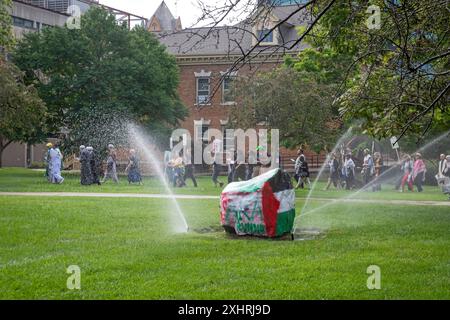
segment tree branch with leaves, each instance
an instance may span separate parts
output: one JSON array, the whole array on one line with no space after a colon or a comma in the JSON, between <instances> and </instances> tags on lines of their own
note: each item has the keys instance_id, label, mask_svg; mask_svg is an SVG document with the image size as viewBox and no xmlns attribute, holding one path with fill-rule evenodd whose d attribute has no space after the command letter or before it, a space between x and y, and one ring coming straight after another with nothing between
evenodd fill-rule
<instances>
[{"instance_id":1,"label":"tree branch with leaves","mask_svg":"<svg viewBox=\"0 0 450 320\"><path fill-rule=\"evenodd\" d=\"M46 107L43 101L40 99L36 90L33 85L27 86L23 80L23 74L17 67L1 58L0 59L0 160L0 168L2 165L2 155L6 148L13 142L28 143L33 144L45 140L46 136L46 128L45 124L46 118Z\"/></svg>"}]
</instances>

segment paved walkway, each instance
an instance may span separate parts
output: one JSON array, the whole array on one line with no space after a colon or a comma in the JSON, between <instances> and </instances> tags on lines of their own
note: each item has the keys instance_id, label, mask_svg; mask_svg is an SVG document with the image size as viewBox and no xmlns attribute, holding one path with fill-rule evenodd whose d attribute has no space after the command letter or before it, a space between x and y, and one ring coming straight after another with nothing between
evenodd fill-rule
<instances>
[{"instance_id":1,"label":"paved walkway","mask_svg":"<svg viewBox=\"0 0 450 320\"><path fill-rule=\"evenodd\" d=\"M162 199L169 199L173 197L166 194L142 194L120 193L86 193L64 192L0 192L0 196L31 196L54 197L76 197L115 198L139 198ZM310 198L311 201L331 202L342 203L340 202L349 203L363 203L382 204L403 205L426 206L450 206L450 201L428 201L406 200L389 200L367 199L361 199L343 198L339 199L321 198L315 198ZM218 200L220 196L192 195L188 195L176 194L172 196L176 199L207 200ZM296 198L300 200L306 200L306 198Z\"/></svg>"}]
</instances>

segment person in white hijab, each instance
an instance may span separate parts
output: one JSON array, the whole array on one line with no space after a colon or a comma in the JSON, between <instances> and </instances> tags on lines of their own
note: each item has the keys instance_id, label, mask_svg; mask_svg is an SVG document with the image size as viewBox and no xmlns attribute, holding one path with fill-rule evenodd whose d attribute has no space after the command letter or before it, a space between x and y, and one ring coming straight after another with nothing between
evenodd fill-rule
<instances>
[{"instance_id":1,"label":"person in white hijab","mask_svg":"<svg viewBox=\"0 0 450 320\"><path fill-rule=\"evenodd\" d=\"M62 160L63 158L62 154L57 144L52 148L51 147L49 154L50 158L51 168L50 174L51 178L50 182L56 184L62 184L64 180L64 179L61 175Z\"/></svg>"},{"instance_id":2,"label":"person in white hijab","mask_svg":"<svg viewBox=\"0 0 450 320\"><path fill-rule=\"evenodd\" d=\"M449 201L450 199L450 155L447 155L445 161L445 162L443 165L442 173L444 177L443 178L442 189L443 193L449 196Z\"/></svg>"},{"instance_id":3,"label":"person in white hijab","mask_svg":"<svg viewBox=\"0 0 450 320\"><path fill-rule=\"evenodd\" d=\"M440 157L440 159L438 165L438 171L435 177L439 184L439 180L444 178L445 177L443 173L444 170L446 165L446 158L445 154L441 154Z\"/></svg>"}]
</instances>

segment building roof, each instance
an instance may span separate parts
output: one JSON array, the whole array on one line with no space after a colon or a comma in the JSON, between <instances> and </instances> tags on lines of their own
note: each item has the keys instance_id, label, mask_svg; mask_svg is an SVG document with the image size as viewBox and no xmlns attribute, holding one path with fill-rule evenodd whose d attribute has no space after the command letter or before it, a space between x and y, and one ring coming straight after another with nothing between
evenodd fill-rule
<instances>
[{"instance_id":1,"label":"building roof","mask_svg":"<svg viewBox=\"0 0 450 320\"><path fill-rule=\"evenodd\" d=\"M162 2L155 12L150 20L151 21L155 19L156 19L159 24L160 30L157 31L176 31L180 29L178 25L179 21L180 20L175 18L166 4L164 0Z\"/></svg>"},{"instance_id":2,"label":"building roof","mask_svg":"<svg viewBox=\"0 0 450 320\"><path fill-rule=\"evenodd\" d=\"M271 9L272 10L272 14L281 20L283 20L287 18L293 11L299 7L299 5L291 5L289 6L276 6ZM287 20L287 24L288 23L294 26L298 26L304 24L309 19L307 14L305 10L302 11L295 14Z\"/></svg>"},{"instance_id":3,"label":"building roof","mask_svg":"<svg viewBox=\"0 0 450 320\"><path fill-rule=\"evenodd\" d=\"M244 21L232 26L228 26L197 28L188 28L175 32L160 32L156 33L161 43L167 46L168 51L175 55L199 55L232 54L241 54L251 49L255 43L255 39L253 27L249 21ZM305 12L298 12L281 25L279 30L281 41L285 46L287 51L299 51L306 47L303 43L290 48L298 38L296 27L307 24L309 20ZM299 5L274 7L271 13L278 21L282 21L288 17ZM268 52L275 50L281 53L283 49L278 46L261 45L254 50Z\"/></svg>"}]
</instances>

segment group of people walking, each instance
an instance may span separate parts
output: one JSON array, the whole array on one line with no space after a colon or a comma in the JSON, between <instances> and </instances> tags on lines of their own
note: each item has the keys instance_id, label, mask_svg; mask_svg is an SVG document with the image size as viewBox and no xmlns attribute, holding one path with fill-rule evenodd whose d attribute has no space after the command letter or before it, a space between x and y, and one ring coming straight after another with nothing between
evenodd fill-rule
<instances>
[{"instance_id":1,"label":"group of people walking","mask_svg":"<svg viewBox=\"0 0 450 320\"><path fill-rule=\"evenodd\" d=\"M356 180L357 167L351 150L346 148L345 152L336 152L329 155L325 164L329 174L327 183L324 190L328 190L333 184L335 188L349 190L359 187L366 189L370 188L374 191L381 191L380 179L383 172L383 160L380 152L374 152L372 157L369 148L363 151L364 158L359 160L362 185ZM95 151L93 147L79 146L79 160L81 164L81 174L80 181L82 185L102 184L111 179L114 183L119 183L118 168L118 160L116 148L111 143L107 148L106 165L103 173L103 162L99 152ZM397 180L396 189L404 193L406 186L411 193L416 185L417 192L422 192L427 170L426 165L420 152L413 155L404 154L398 166L401 172L401 177ZM192 161L191 156L188 152L175 155L168 151L169 155L165 159L165 175L173 187L184 187L188 179L192 180L194 187L198 186ZM255 166L256 152L250 151L244 163L237 163L237 152L231 153L226 157L226 163L228 170L228 183L239 180L249 180L255 176ZM49 182L55 184L60 184L64 182L61 172L63 165L63 155L57 144L48 143L45 159L46 165L46 176ZM303 149L299 149L295 161L294 170L295 188L304 188L306 183L311 186L309 166ZM450 196L450 155L441 154L438 165L438 171L435 177L443 192ZM142 183L140 161L134 149L130 149L128 155L128 163L125 169L129 183ZM222 166L216 158L223 155L214 150L220 150L220 146L214 146L220 142L213 141L213 150L212 179L214 185L222 187L224 183L219 178Z\"/></svg>"},{"instance_id":2,"label":"group of people walking","mask_svg":"<svg viewBox=\"0 0 450 320\"><path fill-rule=\"evenodd\" d=\"M413 185L416 185L418 192L422 192L425 179L426 170L426 166L420 153L416 153L413 158L409 154L404 155L401 165L402 176L396 188L403 193L406 183L410 191L413 191ZM348 190L356 187L355 178L355 170L356 166L350 150L345 155L345 160L341 171L339 161L337 160L338 156L335 152L332 156L328 164L330 171L329 181L325 189L326 191L330 186L332 182L336 188L343 187ZM372 191L381 191L381 184L380 177L383 172L383 160L380 152L374 152L373 157L368 149L363 150L364 156L362 164L361 176L362 180L362 187L367 189L371 187Z\"/></svg>"},{"instance_id":3,"label":"group of people walking","mask_svg":"<svg viewBox=\"0 0 450 320\"><path fill-rule=\"evenodd\" d=\"M173 187L182 187L186 186L186 180L191 179L195 188L198 186L194 173L194 166L192 162L191 156L187 151L186 154L182 153L172 157L170 151L165 158L165 175L169 182Z\"/></svg>"},{"instance_id":4,"label":"group of people walking","mask_svg":"<svg viewBox=\"0 0 450 320\"><path fill-rule=\"evenodd\" d=\"M102 170L101 162L94 151L92 147L80 146L81 177L81 184L85 185L96 184L102 184L111 179L115 184L119 183L119 179L117 170L118 164L117 152L115 146L109 143L107 150L106 167L103 178L100 182L99 178ZM142 184L142 179L140 171L140 162L134 149L129 149L128 164L125 170L127 174L129 184L134 183Z\"/></svg>"},{"instance_id":5,"label":"group of people walking","mask_svg":"<svg viewBox=\"0 0 450 320\"><path fill-rule=\"evenodd\" d=\"M86 147L84 145L80 146L80 152L79 159L81 166L81 170L80 181L82 185L89 185L96 184L101 185L100 178L100 171L101 173L100 163L98 155L94 150L94 148L90 146Z\"/></svg>"},{"instance_id":6,"label":"group of people walking","mask_svg":"<svg viewBox=\"0 0 450 320\"><path fill-rule=\"evenodd\" d=\"M251 179L255 176L269 170L271 166L266 166L262 165L257 156L258 149L248 151L247 156L235 150L229 150L224 153L222 147L222 141L212 136L210 140L211 146L211 155L212 159L211 172L211 178L215 187L223 187L224 183L220 178L221 173L226 169L227 177L227 182L230 183L237 181L246 181ZM174 153L170 151L166 151L164 158L164 173L166 178L173 187L184 187L188 179L192 180L194 187L198 186L195 176L195 167L192 163L192 157L188 149L185 155L182 151L178 154Z\"/></svg>"},{"instance_id":7,"label":"group of people walking","mask_svg":"<svg viewBox=\"0 0 450 320\"><path fill-rule=\"evenodd\" d=\"M416 153L413 157L407 153L403 157L400 168L402 172L402 176L400 182L400 186L397 185L399 191L404 193L405 189L405 185L407 185L410 192L414 191L414 185L416 185L418 193L423 191L423 184L425 180L425 177L427 170L425 163L422 158L421 153Z\"/></svg>"},{"instance_id":8,"label":"group of people walking","mask_svg":"<svg viewBox=\"0 0 450 320\"><path fill-rule=\"evenodd\" d=\"M337 189L343 188L341 189L351 190L357 187L356 178L356 171L357 167L350 149L346 149L344 153L332 153L329 155L326 163L329 173L328 181L324 189L327 190L333 185ZM380 152L374 152L373 158L368 148L363 151L364 157L361 166L361 176L364 186L371 186L373 191L381 191L381 185L378 178L381 174L383 166L382 158Z\"/></svg>"},{"instance_id":9,"label":"group of people walking","mask_svg":"<svg viewBox=\"0 0 450 320\"><path fill-rule=\"evenodd\" d=\"M337 188L344 188L349 190L357 187L356 178L356 165L350 149L347 149L342 157L340 153L332 153L328 158L326 164L329 171L329 176L327 184L324 190L328 190L332 184ZM407 185L409 191L414 191L414 185L418 192L423 192L423 185L425 181L427 170L426 165L421 153L415 153L414 155L404 154L399 164L401 175L396 184L396 189L400 192L404 192ZM372 157L369 148L363 151L364 156L361 167L361 174L362 188L368 189L370 188L374 191L381 191L381 176L383 173L383 160L380 152L374 152ZM438 172L436 178L444 193L450 194L450 155L446 156L442 153L440 156ZM391 173L395 176L395 171Z\"/></svg>"},{"instance_id":10,"label":"group of people walking","mask_svg":"<svg viewBox=\"0 0 450 320\"><path fill-rule=\"evenodd\" d=\"M242 151L231 150L225 153L225 161L227 174L227 183L237 182L238 181L247 181L272 169L273 167L271 161L262 161L258 154L262 147L258 147L255 151L250 149L246 154ZM222 181L218 180L223 167L219 159L224 156L224 154L217 151L213 151L214 161L212 165L212 180L215 186L219 185L221 188L224 184ZM270 158L271 156L269 152L266 156ZM278 159L278 163L280 164L280 159Z\"/></svg>"},{"instance_id":11,"label":"group of people walking","mask_svg":"<svg viewBox=\"0 0 450 320\"><path fill-rule=\"evenodd\" d=\"M103 171L103 162L100 153L95 150L92 146L87 146L81 145L79 148L79 159L81 167L80 181L81 185L91 185L95 184L100 185L111 179L114 183L118 183L119 179L117 169L118 165L117 158L117 152L113 144L109 144L107 150L106 167ZM63 166L63 156L57 144L48 143L45 159L46 167L46 176L49 182L59 184L63 183L64 179L61 175L61 170ZM140 169L140 162L134 149L129 149L128 164L125 170L129 183L135 183L142 184L142 179Z\"/></svg>"}]
</instances>

